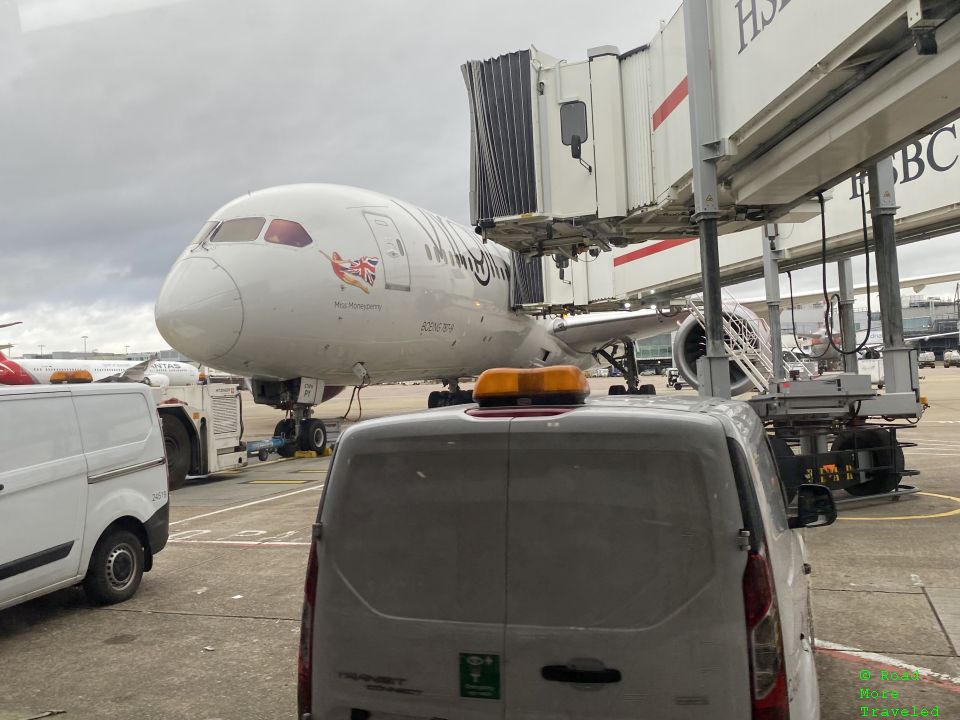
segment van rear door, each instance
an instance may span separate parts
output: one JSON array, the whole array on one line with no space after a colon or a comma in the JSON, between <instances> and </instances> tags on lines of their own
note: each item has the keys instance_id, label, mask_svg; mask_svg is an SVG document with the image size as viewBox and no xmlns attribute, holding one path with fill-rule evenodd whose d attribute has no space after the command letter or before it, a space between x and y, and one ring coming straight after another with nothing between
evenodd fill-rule
<instances>
[{"instance_id":1,"label":"van rear door","mask_svg":"<svg viewBox=\"0 0 960 720\"><path fill-rule=\"evenodd\" d=\"M351 711L366 711L372 718L450 718L480 720L503 717L503 632L505 616L505 541L507 450L507 420L478 420L452 410L418 418L417 422L374 422L348 430L339 443L320 510L321 534L317 546L317 593L313 620L312 717L319 720L369 716Z\"/></svg>"},{"instance_id":2,"label":"van rear door","mask_svg":"<svg viewBox=\"0 0 960 720\"><path fill-rule=\"evenodd\" d=\"M678 419L590 406L563 416L513 420L509 452L506 668L507 715L511 720L552 718L591 719L669 717L674 720L742 718L750 716L748 661L742 589L746 553L738 547L737 535L743 520L721 423L710 417L685 413Z\"/></svg>"},{"instance_id":3,"label":"van rear door","mask_svg":"<svg viewBox=\"0 0 960 720\"><path fill-rule=\"evenodd\" d=\"M80 563L87 496L87 466L82 450L74 407L68 392L13 394L0 398L0 607L22 596L81 575Z\"/></svg>"}]
</instances>

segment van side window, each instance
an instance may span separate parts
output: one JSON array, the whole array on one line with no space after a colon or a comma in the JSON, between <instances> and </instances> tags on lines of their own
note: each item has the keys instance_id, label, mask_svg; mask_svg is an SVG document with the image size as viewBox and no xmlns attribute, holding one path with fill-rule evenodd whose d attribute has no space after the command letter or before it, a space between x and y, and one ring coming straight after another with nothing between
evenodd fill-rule
<instances>
[{"instance_id":1,"label":"van side window","mask_svg":"<svg viewBox=\"0 0 960 720\"><path fill-rule=\"evenodd\" d=\"M769 506L776 531L778 535L789 528L786 511L787 502L783 486L780 479L778 467L771 449L768 437L764 434L762 440L757 445L755 457L761 481L769 501Z\"/></svg>"},{"instance_id":2,"label":"van side window","mask_svg":"<svg viewBox=\"0 0 960 720\"><path fill-rule=\"evenodd\" d=\"M73 407L69 397L26 397L19 399L11 399L0 402L0 437L4 438L5 449L0 455L0 472L1 473L82 454Z\"/></svg>"},{"instance_id":3,"label":"van side window","mask_svg":"<svg viewBox=\"0 0 960 720\"><path fill-rule=\"evenodd\" d=\"M81 395L74 397L85 451L92 452L145 440L151 430L150 413L156 411L148 406L144 397L138 394L117 394L113 395L85 396ZM110 417L112 422L101 422L102 417Z\"/></svg>"}]
</instances>

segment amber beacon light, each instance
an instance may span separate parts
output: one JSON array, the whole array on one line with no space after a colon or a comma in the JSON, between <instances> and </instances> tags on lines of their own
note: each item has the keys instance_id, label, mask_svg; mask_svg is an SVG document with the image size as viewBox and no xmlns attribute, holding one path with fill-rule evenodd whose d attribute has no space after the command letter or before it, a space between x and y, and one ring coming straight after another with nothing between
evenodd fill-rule
<instances>
[{"instance_id":1,"label":"amber beacon light","mask_svg":"<svg viewBox=\"0 0 960 720\"><path fill-rule=\"evenodd\" d=\"M484 371L478 378L473 394L474 399L482 406L579 404L590 392L589 386L583 372L577 367L564 365L545 368L524 369L504 368L495 368Z\"/></svg>"}]
</instances>

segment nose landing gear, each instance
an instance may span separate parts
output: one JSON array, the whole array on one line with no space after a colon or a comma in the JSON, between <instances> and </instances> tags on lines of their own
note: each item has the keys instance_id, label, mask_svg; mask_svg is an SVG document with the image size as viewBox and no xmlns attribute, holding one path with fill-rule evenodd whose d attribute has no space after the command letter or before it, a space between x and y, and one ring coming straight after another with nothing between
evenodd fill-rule
<instances>
[{"instance_id":1,"label":"nose landing gear","mask_svg":"<svg viewBox=\"0 0 960 720\"><path fill-rule=\"evenodd\" d=\"M446 407L463 404L468 404L473 402L473 398L472 391L460 390L458 380L445 380L444 385L450 388L449 391L433 391L428 396L428 408Z\"/></svg>"},{"instance_id":2,"label":"nose landing gear","mask_svg":"<svg viewBox=\"0 0 960 720\"><path fill-rule=\"evenodd\" d=\"M292 457L297 450L312 451L322 456L327 444L326 429L322 420L312 417L312 406L297 404L289 411L290 417L278 422L274 431L274 437L283 438L286 442L277 449L277 453L282 457Z\"/></svg>"}]
</instances>

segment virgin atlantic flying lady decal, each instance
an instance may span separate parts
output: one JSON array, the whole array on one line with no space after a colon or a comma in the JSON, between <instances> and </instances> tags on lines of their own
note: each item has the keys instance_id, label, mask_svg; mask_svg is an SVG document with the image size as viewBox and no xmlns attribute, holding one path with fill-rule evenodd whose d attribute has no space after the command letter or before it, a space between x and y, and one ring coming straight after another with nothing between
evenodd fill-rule
<instances>
[{"instance_id":1,"label":"virgin atlantic flying lady decal","mask_svg":"<svg viewBox=\"0 0 960 720\"><path fill-rule=\"evenodd\" d=\"M381 259L375 257L363 256L356 260L349 260L343 258L335 251L331 256L327 256L333 270L340 281L358 288L368 294L375 281L377 267Z\"/></svg>"}]
</instances>

